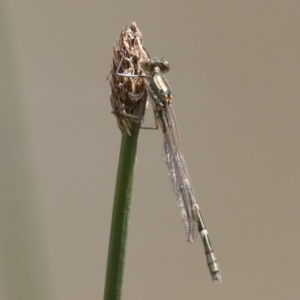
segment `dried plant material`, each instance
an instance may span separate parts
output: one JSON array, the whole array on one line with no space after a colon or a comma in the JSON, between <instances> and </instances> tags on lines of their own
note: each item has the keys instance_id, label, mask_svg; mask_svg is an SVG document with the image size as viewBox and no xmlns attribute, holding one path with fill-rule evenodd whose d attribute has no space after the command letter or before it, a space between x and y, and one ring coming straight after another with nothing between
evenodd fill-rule
<instances>
[{"instance_id":1,"label":"dried plant material","mask_svg":"<svg viewBox=\"0 0 300 300\"><path fill-rule=\"evenodd\" d=\"M116 45L113 49L113 62L109 80L111 85L112 93L110 99L114 115L116 116L118 125L122 132L126 131L130 135L131 122L142 123L147 105L147 88L148 84L145 78L145 74L140 64L149 59L148 56L142 45L142 34L134 22L123 29Z\"/></svg>"}]
</instances>

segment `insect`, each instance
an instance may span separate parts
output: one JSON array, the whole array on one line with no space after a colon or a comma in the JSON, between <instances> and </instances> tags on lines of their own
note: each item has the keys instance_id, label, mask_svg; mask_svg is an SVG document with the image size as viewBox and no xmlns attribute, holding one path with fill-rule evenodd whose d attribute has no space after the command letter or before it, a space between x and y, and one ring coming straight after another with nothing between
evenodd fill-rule
<instances>
[{"instance_id":1,"label":"insect","mask_svg":"<svg viewBox=\"0 0 300 300\"><path fill-rule=\"evenodd\" d=\"M145 73L145 76L137 75L133 75L118 73L119 67L117 70L117 75L127 77L145 77L149 83L147 90L153 109L156 125L156 130L159 126L164 134L163 151L163 159L168 168L169 177L177 202L189 242L193 242L199 233L203 243L208 266L213 281L221 282L221 274L218 262L212 248L208 232L205 226L200 210L199 206L196 201L190 177L185 159L183 154L176 117L173 109L172 100L173 96L170 88L163 75L170 70L170 65L166 60L152 59L144 48L149 58L141 62L141 67ZM120 63L122 64L123 56Z\"/></svg>"}]
</instances>

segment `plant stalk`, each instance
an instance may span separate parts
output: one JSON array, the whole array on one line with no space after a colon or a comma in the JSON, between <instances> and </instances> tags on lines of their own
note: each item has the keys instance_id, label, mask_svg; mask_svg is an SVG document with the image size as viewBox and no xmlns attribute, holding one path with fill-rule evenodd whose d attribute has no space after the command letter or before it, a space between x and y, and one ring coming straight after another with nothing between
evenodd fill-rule
<instances>
[{"instance_id":1,"label":"plant stalk","mask_svg":"<svg viewBox=\"0 0 300 300\"><path fill-rule=\"evenodd\" d=\"M140 126L141 125L133 123L131 130L131 136L128 135L126 131L123 131L122 136L116 185L112 217L108 256L106 274L106 278L104 296L104 300L120 300L121 298L126 248L131 199L134 174L134 168L136 159L137 145Z\"/></svg>"}]
</instances>

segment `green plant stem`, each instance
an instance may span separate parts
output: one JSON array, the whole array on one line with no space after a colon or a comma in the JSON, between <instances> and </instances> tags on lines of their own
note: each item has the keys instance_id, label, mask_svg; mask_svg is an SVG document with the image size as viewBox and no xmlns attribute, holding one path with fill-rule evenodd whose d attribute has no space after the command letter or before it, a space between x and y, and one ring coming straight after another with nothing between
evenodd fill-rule
<instances>
[{"instance_id":1,"label":"green plant stem","mask_svg":"<svg viewBox=\"0 0 300 300\"><path fill-rule=\"evenodd\" d=\"M136 158L137 144L140 126L136 124L132 124L131 132L132 136L128 136L126 131L122 133L122 137L119 161L116 185L113 209L111 227L107 264L106 277L104 296L104 300L120 300L121 298L123 276L125 261L126 243L127 239L129 215L134 174L134 169Z\"/></svg>"}]
</instances>

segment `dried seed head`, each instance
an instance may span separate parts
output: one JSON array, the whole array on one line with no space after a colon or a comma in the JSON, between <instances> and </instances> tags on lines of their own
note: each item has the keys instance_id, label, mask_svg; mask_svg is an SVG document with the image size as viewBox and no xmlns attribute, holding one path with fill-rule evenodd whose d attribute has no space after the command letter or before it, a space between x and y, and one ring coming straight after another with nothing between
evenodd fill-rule
<instances>
[{"instance_id":1,"label":"dried seed head","mask_svg":"<svg viewBox=\"0 0 300 300\"><path fill-rule=\"evenodd\" d=\"M146 60L148 60L148 56L142 45L142 35L134 21L122 31L116 46L113 49L113 61L109 80L111 85L112 94L110 98L113 111L117 119L118 125L122 132L125 131L130 135L131 122L142 123L147 103L147 81L145 77L129 77L129 75L146 76L140 65Z\"/></svg>"}]
</instances>

